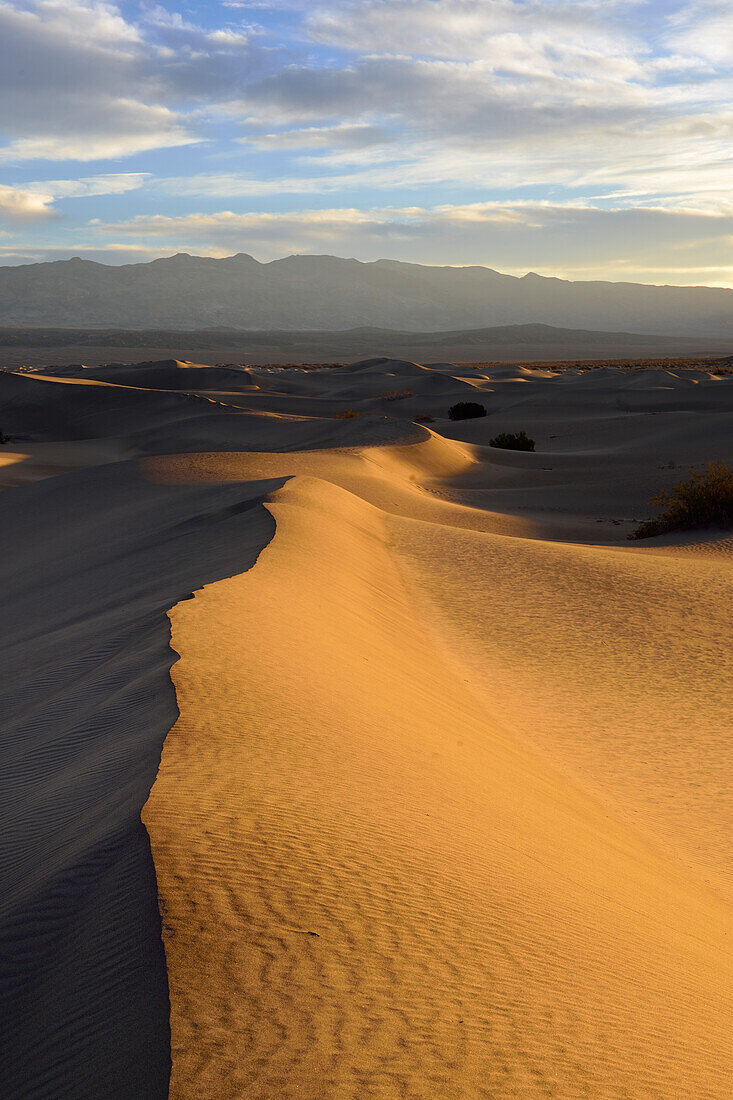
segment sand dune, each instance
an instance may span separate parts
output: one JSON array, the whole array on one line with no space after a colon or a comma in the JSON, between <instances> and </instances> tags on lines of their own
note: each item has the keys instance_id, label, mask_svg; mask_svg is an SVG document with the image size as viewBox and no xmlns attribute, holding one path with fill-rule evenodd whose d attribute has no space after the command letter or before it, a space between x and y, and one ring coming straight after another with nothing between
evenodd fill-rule
<instances>
[{"instance_id":1,"label":"sand dune","mask_svg":"<svg viewBox=\"0 0 733 1100\"><path fill-rule=\"evenodd\" d=\"M174 1070L171 1095L264 1096L725 1095L730 1068L729 989L720 969L726 953L726 907L638 833L511 739L415 622L380 513L320 480L291 481L268 505L278 523L278 535L250 573L211 587L172 614L174 644L185 654L173 672L182 716L165 744L161 772L145 811L166 910L171 981Z\"/></svg>"},{"instance_id":2,"label":"sand dune","mask_svg":"<svg viewBox=\"0 0 733 1100\"><path fill-rule=\"evenodd\" d=\"M1 939L7 1050L3 1096L154 1097L168 1092L168 1004L155 901L156 875L170 995L171 1097L364 1098L502 1097L725 1098L733 1075L729 709L731 540L728 532L626 543L651 491L675 483L691 462L733 458L733 381L620 371L555 376L509 367L467 377L449 367L376 360L336 371L255 373L232 379L171 361L89 379L0 375L9 415L4 521L15 537L1 564L11 630L2 642L7 675ZM520 428L537 438L536 453L503 452L487 446L495 432ZM451 422L446 408L467 395L488 408L480 421ZM334 419L348 399L360 417ZM192 389L172 383L191 370Z\"/></svg>"}]
</instances>

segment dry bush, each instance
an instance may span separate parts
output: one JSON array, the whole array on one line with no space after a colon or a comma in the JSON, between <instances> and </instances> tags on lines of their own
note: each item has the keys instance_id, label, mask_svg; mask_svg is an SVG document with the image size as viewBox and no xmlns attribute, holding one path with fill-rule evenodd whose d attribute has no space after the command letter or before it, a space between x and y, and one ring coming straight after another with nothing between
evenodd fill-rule
<instances>
[{"instance_id":1,"label":"dry bush","mask_svg":"<svg viewBox=\"0 0 733 1100\"><path fill-rule=\"evenodd\" d=\"M487 411L485 407L477 402L463 401L455 404L449 408L448 414L450 419L455 421L487 416Z\"/></svg>"},{"instance_id":2,"label":"dry bush","mask_svg":"<svg viewBox=\"0 0 733 1100\"><path fill-rule=\"evenodd\" d=\"M413 395L411 390L407 389L399 390L389 389L382 392L379 396L383 399L390 401L396 401Z\"/></svg>"},{"instance_id":3,"label":"dry bush","mask_svg":"<svg viewBox=\"0 0 733 1100\"><path fill-rule=\"evenodd\" d=\"M363 416L363 412L351 408L338 411L333 414L335 419L346 419L359 418Z\"/></svg>"},{"instance_id":4,"label":"dry bush","mask_svg":"<svg viewBox=\"0 0 733 1100\"><path fill-rule=\"evenodd\" d=\"M713 461L700 471L691 470L689 478L675 487L670 492L664 491L651 498L650 503L658 509L659 513L655 518L641 524L628 538L635 540L647 538L673 531L715 525L726 527L733 524L733 469L720 461Z\"/></svg>"},{"instance_id":5,"label":"dry bush","mask_svg":"<svg viewBox=\"0 0 733 1100\"><path fill-rule=\"evenodd\" d=\"M524 431L514 433L501 433L489 441L489 445L496 448L533 452L535 449L535 441L528 437Z\"/></svg>"}]
</instances>

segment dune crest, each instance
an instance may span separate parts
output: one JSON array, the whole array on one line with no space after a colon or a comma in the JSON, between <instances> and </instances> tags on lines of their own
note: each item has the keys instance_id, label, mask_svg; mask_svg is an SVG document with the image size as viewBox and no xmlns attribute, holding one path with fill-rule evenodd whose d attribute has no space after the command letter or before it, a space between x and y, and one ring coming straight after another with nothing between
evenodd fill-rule
<instances>
[{"instance_id":1,"label":"dune crest","mask_svg":"<svg viewBox=\"0 0 733 1100\"><path fill-rule=\"evenodd\" d=\"M447 664L420 621L395 556L394 532L411 527L319 477L298 476L269 499L277 534L250 572L210 586L171 612L173 643L182 656L173 671L181 716L165 743L159 775L144 812L165 907L164 933L172 994L173 1097L334 1097L567 1095L724 1097L730 1074L730 983L724 972L730 911L680 866L500 727L478 691Z\"/></svg>"}]
</instances>

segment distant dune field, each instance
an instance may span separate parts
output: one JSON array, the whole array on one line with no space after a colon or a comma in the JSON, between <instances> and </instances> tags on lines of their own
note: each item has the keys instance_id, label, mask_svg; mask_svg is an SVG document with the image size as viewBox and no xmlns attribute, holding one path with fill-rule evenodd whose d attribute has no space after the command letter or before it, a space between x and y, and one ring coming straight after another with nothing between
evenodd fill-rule
<instances>
[{"instance_id":1,"label":"distant dune field","mask_svg":"<svg viewBox=\"0 0 733 1100\"><path fill-rule=\"evenodd\" d=\"M225 363L292 365L341 363L371 355L390 356L405 360L417 359L424 363L511 363L579 360L624 362L669 359L729 358L733 352L733 336L711 336L710 332L688 337L564 328L543 324L516 324L448 331L408 332L370 326L342 331L300 331L211 328L183 331L155 329L0 327L0 362L8 369L75 363L96 367L114 362L153 361L174 358L210 365Z\"/></svg>"},{"instance_id":2,"label":"distant dune field","mask_svg":"<svg viewBox=\"0 0 733 1100\"><path fill-rule=\"evenodd\" d=\"M712 459L733 464L733 375L713 364L619 369L434 366L379 357L320 371L217 367L179 361L0 375L0 477L4 530L14 532L0 563L7 600L3 705L6 712L0 973L5 992L3 1096L360 1100L521 1097L726 1100L733 1077L730 684L733 680L733 530L709 528L629 543L627 536L650 514L649 497ZM535 441L535 451L499 450L489 440L522 429ZM487 415L454 421L447 412L458 401L479 402Z\"/></svg>"}]
</instances>

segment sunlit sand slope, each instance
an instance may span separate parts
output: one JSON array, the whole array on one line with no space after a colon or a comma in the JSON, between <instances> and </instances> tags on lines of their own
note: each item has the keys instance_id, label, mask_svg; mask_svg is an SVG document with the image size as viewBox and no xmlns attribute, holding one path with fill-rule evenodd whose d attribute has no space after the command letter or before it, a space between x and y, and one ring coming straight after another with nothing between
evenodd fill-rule
<instances>
[{"instance_id":1,"label":"sunlit sand slope","mask_svg":"<svg viewBox=\"0 0 733 1100\"><path fill-rule=\"evenodd\" d=\"M170 979L174 1098L390 1098L485 1097L722 1098L731 1095L731 995L728 908L689 869L607 801L583 792L551 757L501 728L491 711L492 695L447 649L439 613L420 608L421 548L413 541L414 521L387 520L381 510L322 478L300 475L269 498L277 534L250 571L210 586L171 612L173 645L182 657L172 670L181 716L166 740L159 775L145 810L164 909L164 936Z\"/></svg>"},{"instance_id":2,"label":"sunlit sand slope","mask_svg":"<svg viewBox=\"0 0 733 1100\"><path fill-rule=\"evenodd\" d=\"M673 856L683 859L715 889L733 900L733 839L731 686L733 682L733 557L587 546L509 538L432 524L400 522L392 525L404 572L421 612L505 727L518 732L601 798L608 798Z\"/></svg>"}]
</instances>

